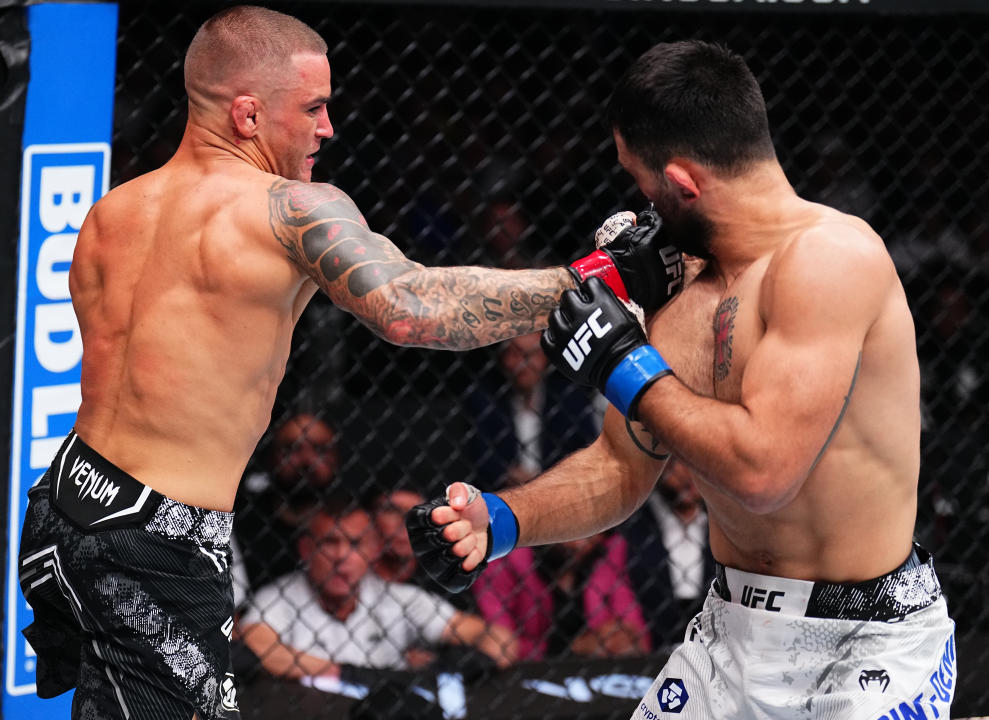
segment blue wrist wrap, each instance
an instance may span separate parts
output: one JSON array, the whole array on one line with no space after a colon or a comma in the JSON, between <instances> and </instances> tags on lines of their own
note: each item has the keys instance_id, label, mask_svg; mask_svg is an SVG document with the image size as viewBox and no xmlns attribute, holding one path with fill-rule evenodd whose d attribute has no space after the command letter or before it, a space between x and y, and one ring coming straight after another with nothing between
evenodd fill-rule
<instances>
[{"instance_id":1,"label":"blue wrist wrap","mask_svg":"<svg viewBox=\"0 0 989 720\"><path fill-rule=\"evenodd\" d=\"M624 415L628 417L629 410L643 390L660 377L672 373L672 370L656 349L649 345L641 345L630 352L621 360L608 377L604 393L607 399Z\"/></svg>"},{"instance_id":2,"label":"blue wrist wrap","mask_svg":"<svg viewBox=\"0 0 989 720\"><path fill-rule=\"evenodd\" d=\"M509 506L499 497L491 493L481 493L484 499L488 509L492 545L491 552L487 560L493 560L505 556L514 549L518 540L519 528L517 518Z\"/></svg>"}]
</instances>

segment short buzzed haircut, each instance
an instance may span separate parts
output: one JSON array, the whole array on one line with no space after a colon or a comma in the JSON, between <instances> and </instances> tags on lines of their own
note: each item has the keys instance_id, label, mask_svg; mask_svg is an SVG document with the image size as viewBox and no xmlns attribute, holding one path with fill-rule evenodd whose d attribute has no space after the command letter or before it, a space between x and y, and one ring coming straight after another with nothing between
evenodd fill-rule
<instances>
[{"instance_id":1,"label":"short buzzed haircut","mask_svg":"<svg viewBox=\"0 0 989 720\"><path fill-rule=\"evenodd\" d=\"M658 44L641 56L620 80L608 105L607 116L612 128L618 131L629 150L639 156L651 170L660 172L673 157L680 156L695 160L730 175L742 174L757 162L775 157L764 99L757 81L742 57L722 46L695 40Z\"/></svg>"},{"instance_id":2,"label":"short buzzed haircut","mask_svg":"<svg viewBox=\"0 0 989 720\"><path fill-rule=\"evenodd\" d=\"M275 69L279 71L290 64L292 55L299 53L326 54L328 45L315 30L296 18L270 9L254 6L235 6L215 14L199 28L186 53L184 69L186 90L192 95L194 89L203 92L219 83L251 83L263 78L266 70ZM246 85L235 87L235 93L246 93L254 89Z\"/></svg>"}]
</instances>

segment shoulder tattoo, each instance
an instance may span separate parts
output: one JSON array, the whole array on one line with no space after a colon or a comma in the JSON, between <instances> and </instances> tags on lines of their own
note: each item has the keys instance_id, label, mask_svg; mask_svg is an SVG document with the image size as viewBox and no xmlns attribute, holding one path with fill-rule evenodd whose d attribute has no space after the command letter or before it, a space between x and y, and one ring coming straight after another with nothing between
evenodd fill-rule
<instances>
[{"instance_id":1,"label":"shoulder tattoo","mask_svg":"<svg viewBox=\"0 0 989 720\"><path fill-rule=\"evenodd\" d=\"M274 235L285 249L288 257L314 279L326 293L333 297L333 289L344 281L347 293L360 298L415 266L387 239L370 231L364 218L347 194L332 185L283 180L277 180L269 189L269 221Z\"/></svg>"}]
</instances>

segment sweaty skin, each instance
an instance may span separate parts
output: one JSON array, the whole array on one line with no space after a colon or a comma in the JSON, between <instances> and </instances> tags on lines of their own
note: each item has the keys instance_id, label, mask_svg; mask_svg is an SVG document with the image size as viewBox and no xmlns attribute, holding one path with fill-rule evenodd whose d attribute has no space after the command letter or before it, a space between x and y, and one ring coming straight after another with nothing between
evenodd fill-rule
<instances>
[{"instance_id":1,"label":"sweaty skin","mask_svg":"<svg viewBox=\"0 0 989 720\"><path fill-rule=\"evenodd\" d=\"M737 188L693 165L691 171L720 202L707 205L719 230L712 260L687 285L684 292L650 321L647 335L677 374L659 379L642 397L637 415L649 432L691 466L709 512L712 553L720 563L747 571L802 579L841 582L868 580L894 570L909 554L916 512L920 425L919 374L913 324L901 283L881 240L863 221L796 197L775 161L737 182ZM633 445L619 413L609 407L601 437L525 486L499 493L517 514L521 530L519 545L538 545L589 535L621 522L647 498L663 465ZM452 524L444 531L468 571L481 559L486 521L483 499L466 507L462 486L454 485L449 506L434 510L433 521ZM619 157L648 198L656 192L639 159L625 152L618 136Z\"/></svg>"},{"instance_id":2,"label":"sweaty skin","mask_svg":"<svg viewBox=\"0 0 989 720\"><path fill-rule=\"evenodd\" d=\"M330 70L325 55L298 54L270 97L243 95L226 104L196 93L185 135L175 155L163 167L112 190L94 206L80 231L70 272L70 288L83 339L82 400L75 427L82 439L123 470L178 502L230 511L243 469L268 423L277 387L285 371L293 327L317 289L383 337L397 344L462 350L544 328L548 313L572 282L566 269L508 271L474 267L426 268L409 260L386 238L370 231L350 197L332 185L309 182L315 150L333 133L325 107L330 95Z\"/></svg>"}]
</instances>

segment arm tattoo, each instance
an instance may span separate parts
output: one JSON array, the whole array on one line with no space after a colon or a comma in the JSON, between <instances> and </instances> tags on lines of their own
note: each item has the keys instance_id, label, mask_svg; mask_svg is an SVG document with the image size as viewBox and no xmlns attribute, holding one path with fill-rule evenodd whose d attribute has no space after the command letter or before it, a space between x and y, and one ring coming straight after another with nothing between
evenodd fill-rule
<instances>
[{"instance_id":1,"label":"arm tattoo","mask_svg":"<svg viewBox=\"0 0 989 720\"><path fill-rule=\"evenodd\" d=\"M369 230L363 217L349 197L335 186L278 180L269 189L269 220L273 233L285 249L290 259L303 269L334 301L340 301L343 291L359 298L415 267L391 242Z\"/></svg>"},{"instance_id":2,"label":"arm tattoo","mask_svg":"<svg viewBox=\"0 0 989 720\"><path fill-rule=\"evenodd\" d=\"M642 424L636 423L649 437L649 443L652 447L646 447L640 439L638 434L632 426L632 421L626 417L625 422L627 433L639 450L655 460L666 460L670 458L670 453L657 453L656 451L661 445Z\"/></svg>"},{"instance_id":3,"label":"arm tattoo","mask_svg":"<svg viewBox=\"0 0 989 720\"><path fill-rule=\"evenodd\" d=\"M280 242L290 260L303 270L336 304L352 313L379 335L399 344L452 349L469 349L545 328L549 312L557 306L561 293L572 285L569 274L559 268L544 270L504 270L476 267L425 267L408 259L389 239L371 231L351 198L333 185L277 180L269 189L269 221L275 238Z\"/></svg>"},{"instance_id":4,"label":"arm tattoo","mask_svg":"<svg viewBox=\"0 0 989 720\"><path fill-rule=\"evenodd\" d=\"M505 270L466 266L421 268L402 276L389 285L390 292L373 293L366 298L370 316L374 317L380 334L399 344L462 350L474 348L545 328L549 312L558 305L559 296L569 287L569 274L559 269L539 270Z\"/></svg>"}]
</instances>

